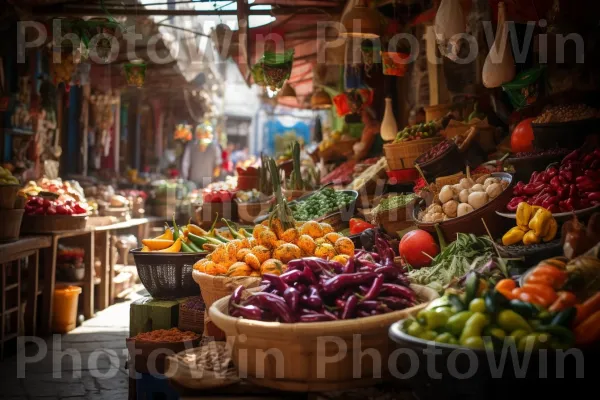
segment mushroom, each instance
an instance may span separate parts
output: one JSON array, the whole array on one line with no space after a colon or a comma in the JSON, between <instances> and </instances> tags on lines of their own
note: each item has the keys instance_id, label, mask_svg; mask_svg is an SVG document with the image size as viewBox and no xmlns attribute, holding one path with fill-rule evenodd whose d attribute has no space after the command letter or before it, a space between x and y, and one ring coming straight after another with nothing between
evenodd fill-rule
<instances>
[{"instance_id":1,"label":"mushroom","mask_svg":"<svg viewBox=\"0 0 600 400\"><path fill-rule=\"evenodd\" d=\"M453 185L452 186L453 190L455 194L457 194L461 192L464 188L459 184L461 183Z\"/></svg>"},{"instance_id":2,"label":"mushroom","mask_svg":"<svg viewBox=\"0 0 600 400\"><path fill-rule=\"evenodd\" d=\"M457 215L457 208L459 204L456 200L451 200L444 204L443 209L444 214L448 216L448 217L455 218Z\"/></svg>"},{"instance_id":3,"label":"mushroom","mask_svg":"<svg viewBox=\"0 0 600 400\"><path fill-rule=\"evenodd\" d=\"M468 200L468 204L472 206L474 209L478 209L482 207L488 202L489 198L488 194L485 192L474 192L469 194Z\"/></svg>"},{"instance_id":4,"label":"mushroom","mask_svg":"<svg viewBox=\"0 0 600 400\"><path fill-rule=\"evenodd\" d=\"M486 179L483 185L485 190L487 187L494 183L500 183L500 181L496 178L491 177Z\"/></svg>"},{"instance_id":5,"label":"mushroom","mask_svg":"<svg viewBox=\"0 0 600 400\"><path fill-rule=\"evenodd\" d=\"M444 204L449 201L453 199L454 193L451 186L447 185L445 185L441 190L439 194L439 198L441 203Z\"/></svg>"},{"instance_id":6,"label":"mushroom","mask_svg":"<svg viewBox=\"0 0 600 400\"><path fill-rule=\"evenodd\" d=\"M469 194L470 194L468 189L464 189L460 192L459 197L459 199L460 203L468 203L468 198Z\"/></svg>"},{"instance_id":7,"label":"mushroom","mask_svg":"<svg viewBox=\"0 0 600 400\"><path fill-rule=\"evenodd\" d=\"M457 209L457 216L460 217L465 215L475 210L473 208L471 205L464 203L461 204L460 203Z\"/></svg>"},{"instance_id":8,"label":"mushroom","mask_svg":"<svg viewBox=\"0 0 600 400\"><path fill-rule=\"evenodd\" d=\"M487 187L485 191L491 199L493 199L499 196L503 191L501 184L497 183L493 183Z\"/></svg>"},{"instance_id":9,"label":"mushroom","mask_svg":"<svg viewBox=\"0 0 600 400\"><path fill-rule=\"evenodd\" d=\"M483 185L479 184L474 184L469 190L470 193L477 192L484 192L485 190Z\"/></svg>"},{"instance_id":10,"label":"mushroom","mask_svg":"<svg viewBox=\"0 0 600 400\"><path fill-rule=\"evenodd\" d=\"M473 180L470 178L462 178L460 181L460 185L465 189L469 189L475 184Z\"/></svg>"}]
</instances>

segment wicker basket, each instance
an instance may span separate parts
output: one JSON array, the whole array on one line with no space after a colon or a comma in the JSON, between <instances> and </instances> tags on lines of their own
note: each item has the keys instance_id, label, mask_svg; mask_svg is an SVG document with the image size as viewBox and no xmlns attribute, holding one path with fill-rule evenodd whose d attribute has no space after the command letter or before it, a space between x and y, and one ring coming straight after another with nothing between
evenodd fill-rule
<instances>
[{"instance_id":1,"label":"wicker basket","mask_svg":"<svg viewBox=\"0 0 600 400\"><path fill-rule=\"evenodd\" d=\"M21 233L47 233L64 231L81 230L85 229L89 215L24 215L22 220L21 229Z\"/></svg>"},{"instance_id":2,"label":"wicker basket","mask_svg":"<svg viewBox=\"0 0 600 400\"><path fill-rule=\"evenodd\" d=\"M444 117L451 109L451 104L441 104L435 105L425 107L426 119L428 121L435 121L440 119Z\"/></svg>"},{"instance_id":3,"label":"wicker basket","mask_svg":"<svg viewBox=\"0 0 600 400\"><path fill-rule=\"evenodd\" d=\"M431 138L406 142L388 144L384 145L384 153L390 170L397 170L409 168L413 168L415 160L422 154L445 139L440 136Z\"/></svg>"},{"instance_id":4,"label":"wicker basket","mask_svg":"<svg viewBox=\"0 0 600 400\"><path fill-rule=\"evenodd\" d=\"M183 331L191 331L202 335L204 331L204 324L205 304L202 305L201 309L192 309L185 307L185 303L181 303L179 307L178 328Z\"/></svg>"},{"instance_id":5,"label":"wicker basket","mask_svg":"<svg viewBox=\"0 0 600 400\"><path fill-rule=\"evenodd\" d=\"M161 299L172 299L199 295L198 287L191 278L194 263L206 256L206 253L174 253L142 252L140 248L129 251L133 254L138 274L143 285L154 298Z\"/></svg>"},{"instance_id":6,"label":"wicker basket","mask_svg":"<svg viewBox=\"0 0 600 400\"><path fill-rule=\"evenodd\" d=\"M492 173L493 177L500 178L509 181L509 185L499 196L492 200L482 207L463 216L438 223L439 227L443 234L446 241L451 242L455 241L458 232L464 232L468 228L468 232L477 235L486 235L487 232L482 222L482 218L488 227L493 238L497 237L506 231L507 225L509 220L502 217L495 212L504 210L512 195L512 175L505 173ZM417 216L419 211L424 208L424 201L421 202L415 206L413 215L415 219L417 227L426 231L436 236L435 223L427 223L419 222Z\"/></svg>"},{"instance_id":7,"label":"wicker basket","mask_svg":"<svg viewBox=\"0 0 600 400\"><path fill-rule=\"evenodd\" d=\"M253 224L254 220L259 216L266 214L270 207L270 202L252 203L244 203L238 202L237 208L238 212L238 218L242 223Z\"/></svg>"},{"instance_id":8,"label":"wicker basket","mask_svg":"<svg viewBox=\"0 0 600 400\"><path fill-rule=\"evenodd\" d=\"M19 238L22 218L23 218L24 210L20 209L10 209L6 210L0 209L0 221L3 221L0 225L0 242L8 242L17 240Z\"/></svg>"},{"instance_id":9,"label":"wicker basket","mask_svg":"<svg viewBox=\"0 0 600 400\"><path fill-rule=\"evenodd\" d=\"M20 189L20 185L14 184L10 185L4 184L0 184L0 209L11 209L15 208L15 203L19 189Z\"/></svg>"},{"instance_id":10,"label":"wicker basket","mask_svg":"<svg viewBox=\"0 0 600 400\"><path fill-rule=\"evenodd\" d=\"M247 376L250 381L259 385L281 390L302 392L338 390L369 386L381 382L381 377L375 379L373 358L359 356L368 349L372 349L382 357L381 372L382 377L388 377L388 359L394 347L387 335L388 328L393 323L419 311L430 301L438 297L437 292L424 286L412 285L422 304L408 309L387 314L350 320L315 323L292 323L266 322L234 318L228 315L227 304L229 299L225 298L218 301L211 307L209 313L211 318L218 327L224 330L229 337L237 338L244 334L246 341L234 340L232 358L242 376ZM329 340L325 349L321 349L321 339L330 336L342 341L347 347L347 355L323 364L325 354L329 357L339 354L339 345ZM357 365L353 364L354 357L360 359L362 376L357 379L354 375ZM266 352L283 355L281 357L263 357ZM360 345L354 342L354 335L360 335ZM263 378L259 377L263 371Z\"/></svg>"},{"instance_id":11,"label":"wicker basket","mask_svg":"<svg viewBox=\"0 0 600 400\"><path fill-rule=\"evenodd\" d=\"M194 270L192 274L193 279L198 285L207 310L209 309L214 302L233 293L236 288L241 285L247 288L259 287L262 278L254 277L236 277L216 276L207 274Z\"/></svg>"}]
</instances>

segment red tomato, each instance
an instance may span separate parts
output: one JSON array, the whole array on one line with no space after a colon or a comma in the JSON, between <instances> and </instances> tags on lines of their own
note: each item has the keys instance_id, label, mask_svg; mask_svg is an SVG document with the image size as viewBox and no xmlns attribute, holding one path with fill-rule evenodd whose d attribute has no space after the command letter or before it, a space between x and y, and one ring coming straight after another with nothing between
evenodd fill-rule
<instances>
[{"instance_id":1,"label":"red tomato","mask_svg":"<svg viewBox=\"0 0 600 400\"><path fill-rule=\"evenodd\" d=\"M414 268L419 268L427 266L431 263L431 258L435 257L439 252L439 249L432 235L423 230L415 230L409 232L402 237L399 246L399 254Z\"/></svg>"},{"instance_id":2,"label":"red tomato","mask_svg":"<svg viewBox=\"0 0 600 400\"><path fill-rule=\"evenodd\" d=\"M513 131L511 138L511 147L512 151L516 153L521 152L529 152L533 150L533 144L534 136L531 123L535 118L529 118L520 122Z\"/></svg>"}]
</instances>

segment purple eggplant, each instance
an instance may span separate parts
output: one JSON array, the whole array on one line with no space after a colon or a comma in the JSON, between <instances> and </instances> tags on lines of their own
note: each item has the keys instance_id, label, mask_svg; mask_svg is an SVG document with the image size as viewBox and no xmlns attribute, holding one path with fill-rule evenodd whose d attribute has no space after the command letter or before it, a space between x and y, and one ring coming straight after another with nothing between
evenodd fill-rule
<instances>
[{"instance_id":1,"label":"purple eggplant","mask_svg":"<svg viewBox=\"0 0 600 400\"><path fill-rule=\"evenodd\" d=\"M292 311L292 312L296 312L298 308L300 296L300 293L296 289L292 287L288 287L283 293L283 297L285 301ZM305 271L308 270L307 268Z\"/></svg>"},{"instance_id":2,"label":"purple eggplant","mask_svg":"<svg viewBox=\"0 0 600 400\"><path fill-rule=\"evenodd\" d=\"M358 272L374 272L376 270L376 266L361 266L358 270Z\"/></svg>"},{"instance_id":3,"label":"purple eggplant","mask_svg":"<svg viewBox=\"0 0 600 400\"><path fill-rule=\"evenodd\" d=\"M367 317L373 316L371 314L371 313L364 310L358 310L357 315L357 316L362 318Z\"/></svg>"},{"instance_id":4,"label":"purple eggplant","mask_svg":"<svg viewBox=\"0 0 600 400\"><path fill-rule=\"evenodd\" d=\"M384 282L384 276L380 273L373 281L370 288L366 294L364 296L362 300L372 300L376 298L379 294L382 288L382 286Z\"/></svg>"},{"instance_id":5,"label":"purple eggplant","mask_svg":"<svg viewBox=\"0 0 600 400\"><path fill-rule=\"evenodd\" d=\"M357 296L355 295L351 295L346 302L342 315L341 319L346 320L344 319L349 319L353 318L356 314L358 301L359 300Z\"/></svg>"},{"instance_id":6,"label":"purple eggplant","mask_svg":"<svg viewBox=\"0 0 600 400\"><path fill-rule=\"evenodd\" d=\"M232 311L234 305L239 305L241 301L243 290L244 292L244 287L240 284L234 291L230 297L228 305L229 312L233 312Z\"/></svg>"},{"instance_id":7,"label":"purple eggplant","mask_svg":"<svg viewBox=\"0 0 600 400\"><path fill-rule=\"evenodd\" d=\"M236 310L236 314L244 318L254 320L262 320L263 315L263 311L258 307L254 305L245 305L247 306L233 305Z\"/></svg>"},{"instance_id":8,"label":"purple eggplant","mask_svg":"<svg viewBox=\"0 0 600 400\"><path fill-rule=\"evenodd\" d=\"M370 310L368 311L376 309L382 304L377 301L373 300L366 300L368 301L363 301L359 302L358 307L359 309Z\"/></svg>"},{"instance_id":9,"label":"purple eggplant","mask_svg":"<svg viewBox=\"0 0 600 400\"><path fill-rule=\"evenodd\" d=\"M305 314L300 316L299 318L299 322L304 322L308 323L313 322L323 322L335 320L337 318L332 318L332 316L322 313L313 313L309 314Z\"/></svg>"},{"instance_id":10,"label":"purple eggplant","mask_svg":"<svg viewBox=\"0 0 600 400\"><path fill-rule=\"evenodd\" d=\"M414 303L415 301L415 293L410 288L403 286L387 283L382 284L382 292L389 296L399 297L410 301Z\"/></svg>"},{"instance_id":11,"label":"purple eggplant","mask_svg":"<svg viewBox=\"0 0 600 400\"><path fill-rule=\"evenodd\" d=\"M356 287L364 283L369 283L378 276L377 274L369 272L365 273L358 273L339 275L334 277L327 280L323 283L323 291L326 293L335 293L347 287Z\"/></svg>"},{"instance_id":12,"label":"purple eggplant","mask_svg":"<svg viewBox=\"0 0 600 400\"><path fill-rule=\"evenodd\" d=\"M373 259L376 262L380 262L381 260L381 256L377 253L369 253L369 254Z\"/></svg>"},{"instance_id":13,"label":"purple eggplant","mask_svg":"<svg viewBox=\"0 0 600 400\"><path fill-rule=\"evenodd\" d=\"M261 293L256 293L250 298L262 309L266 309L273 313L279 320L283 322L290 323L295 322L295 317L292 311L288 306L283 298L279 296L273 294L260 292Z\"/></svg>"},{"instance_id":14,"label":"purple eggplant","mask_svg":"<svg viewBox=\"0 0 600 400\"><path fill-rule=\"evenodd\" d=\"M400 272L398 268L394 266L383 266L375 269L374 272L378 274L383 274L387 280L394 280L399 276Z\"/></svg>"},{"instance_id":15,"label":"purple eggplant","mask_svg":"<svg viewBox=\"0 0 600 400\"><path fill-rule=\"evenodd\" d=\"M309 268L305 268L302 274L303 274L302 278L304 278L304 279L309 285L314 283L317 282L317 279L313 271Z\"/></svg>"},{"instance_id":16,"label":"purple eggplant","mask_svg":"<svg viewBox=\"0 0 600 400\"><path fill-rule=\"evenodd\" d=\"M295 282L297 283L294 284L294 288L301 294L308 292L308 286L302 283Z\"/></svg>"},{"instance_id":17,"label":"purple eggplant","mask_svg":"<svg viewBox=\"0 0 600 400\"><path fill-rule=\"evenodd\" d=\"M264 274L262 275L263 281L266 281L274 287L281 293L283 293L288 287L288 286L283 280L280 276L272 274Z\"/></svg>"},{"instance_id":18,"label":"purple eggplant","mask_svg":"<svg viewBox=\"0 0 600 400\"><path fill-rule=\"evenodd\" d=\"M304 269L305 265L305 259L297 259L289 262L288 261L287 267L287 271L286 273L293 270L298 270L302 271ZM282 276L285 275L284 273Z\"/></svg>"},{"instance_id":19,"label":"purple eggplant","mask_svg":"<svg viewBox=\"0 0 600 400\"><path fill-rule=\"evenodd\" d=\"M339 319L334 313L327 310L325 310L324 309L323 314L330 316L332 320L337 320Z\"/></svg>"}]
</instances>

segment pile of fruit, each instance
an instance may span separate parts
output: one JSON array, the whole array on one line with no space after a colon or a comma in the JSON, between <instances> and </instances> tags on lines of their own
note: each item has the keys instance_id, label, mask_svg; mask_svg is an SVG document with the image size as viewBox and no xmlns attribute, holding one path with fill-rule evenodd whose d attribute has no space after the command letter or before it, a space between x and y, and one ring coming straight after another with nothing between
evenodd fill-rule
<instances>
[{"instance_id":1,"label":"pile of fruit","mask_svg":"<svg viewBox=\"0 0 600 400\"><path fill-rule=\"evenodd\" d=\"M78 215L87 214L89 211L86 203L82 203L71 200L53 200L36 196L29 198L25 206L25 215L39 215L43 216L58 215Z\"/></svg>"},{"instance_id":2,"label":"pile of fruit","mask_svg":"<svg viewBox=\"0 0 600 400\"><path fill-rule=\"evenodd\" d=\"M301 322L306 323L353 319L383 314L411 307L416 304L416 296L402 271L394 265L394 253L387 243L379 237L380 250L376 253L359 252L345 263L324 260L312 257L289 262L287 271L279 276L268 274L263 275L263 284L267 285L263 291L251 294L246 300L242 300L243 286L237 287L229 301L229 312L231 316L263 321L277 321L285 323Z\"/></svg>"},{"instance_id":3,"label":"pile of fruit","mask_svg":"<svg viewBox=\"0 0 600 400\"><path fill-rule=\"evenodd\" d=\"M427 151L417 158L415 161L416 164L423 164L431 161L439 157L451 148L450 147L454 145L450 140L444 140Z\"/></svg>"},{"instance_id":4,"label":"pile of fruit","mask_svg":"<svg viewBox=\"0 0 600 400\"><path fill-rule=\"evenodd\" d=\"M29 181L19 192L31 197L32 196L38 196L42 192L50 192L59 195L59 199L66 200L73 200L81 202L85 202L86 200L83 190L77 181L63 181L60 179L52 179L42 178L35 181Z\"/></svg>"},{"instance_id":5,"label":"pile of fruit","mask_svg":"<svg viewBox=\"0 0 600 400\"><path fill-rule=\"evenodd\" d=\"M450 293L433 302L414 318L404 321L403 330L410 335L423 339L477 349L502 349L506 340L520 351L528 351L540 349L566 349L575 346L585 347L600 340L600 291L584 298L579 298L580 294L569 291L567 282L573 278L563 260L551 259L543 262L526 275L522 287L517 287L517 283L511 279L503 279L492 288L475 274L468 276L465 293L459 295Z\"/></svg>"},{"instance_id":6,"label":"pile of fruit","mask_svg":"<svg viewBox=\"0 0 600 400\"><path fill-rule=\"evenodd\" d=\"M354 245L351 240L336 233L330 225L313 221L302 223L296 223L295 227L284 229L282 223L276 218L255 226L251 236L242 232L235 232L234 239L230 241L218 244L206 258L197 262L194 266L195 270L211 275L244 276L259 276L265 274L280 275L285 271L289 262L300 258L313 256L324 259L328 259L345 264L350 256L354 255Z\"/></svg>"},{"instance_id":7,"label":"pile of fruit","mask_svg":"<svg viewBox=\"0 0 600 400\"><path fill-rule=\"evenodd\" d=\"M0 185L10 185L19 184L19 180L15 177L12 175L11 171L0 166Z\"/></svg>"},{"instance_id":8,"label":"pile of fruit","mask_svg":"<svg viewBox=\"0 0 600 400\"><path fill-rule=\"evenodd\" d=\"M398 133L393 143L397 143L430 138L438 135L442 127L438 122L433 121L426 123L422 123L409 127L405 127L402 131L398 132Z\"/></svg>"},{"instance_id":9,"label":"pile of fruit","mask_svg":"<svg viewBox=\"0 0 600 400\"><path fill-rule=\"evenodd\" d=\"M508 204L507 209L512 212L516 211L519 203L525 202L531 205L544 207L552 213L561 213L584 209L594 206L600 205L600 149L588 150L578 149L567 155L561 162L559 166L552 166L541 172L534 172L531 177L529 183L518 182L513 191L514 196Z\"/></svg>"},{"instance_id":10,"label":"pile of fruit","mask_svg":"<svg viewBox=\"0 0 600 400\"><path fill-rule=\"evenodd\" d=\"M301 221L310 221L336 212L351 203L355 200L353 195L349 193L335 190L330 188L326 188L313 194L305 200L297 202L296 204L290 205L295 219Z\"/></svg>"},{"instance_id":11,"label":"pile of fruit","mask_svg":"<svg viewBox=\"0 0 600 400\"><path fill-rule=\"evenodd\" d=\"M530 245L537 244L541 242L551 242L557 235L558 225L551 212L543 207L536 206L532 206L522 201L517 207L516 216L516 221L517 225L506 232L502 238L503 245L507 246L516 244L521 242L525 245Z\"/></svg>"}]
</instances>

